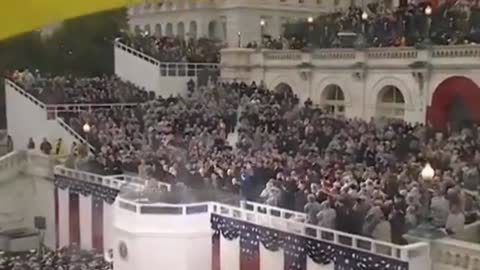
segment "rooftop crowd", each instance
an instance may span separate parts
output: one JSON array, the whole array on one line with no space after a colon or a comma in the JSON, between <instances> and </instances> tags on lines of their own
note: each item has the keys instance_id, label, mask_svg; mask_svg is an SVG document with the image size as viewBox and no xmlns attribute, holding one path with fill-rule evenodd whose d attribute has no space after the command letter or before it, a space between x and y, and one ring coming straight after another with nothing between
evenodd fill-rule
<instances>
[{"instance_id":1,"label":"rooftop crowd","mask_svg":"<svg viewBox=\"0 0 480 270\"><path fill-rule=\"evenodd\" d=\"M219 41L203 38L195 39L191 38L187 40L175 37L162 37L158 38L147 34L137 34L130 36L125 36L122 41L128 45L157 59L162 62L178 62L201 63L216 63L220 62L220 50L223 46Z\"/></svg>"},{"instance_id":2,"label":"rooftop crowd","mask_svg":"<svg viewBox=\"0 0 480 270\"><path fill-rule=\"evenodd\" d=\"M128 82L123 81L119 78L115 76L109 76L86 78L82 78L71 76L52 76L47 74L33 73L28 70L21 72L15 72L9 75L12 80L18 83L29 93L41 101L47 104L97 104L120 103L139 103L147 101L150 96L148 92Z\"/></svg>"},{"instance_id":3,"label":"rooftop crowd","mask_svg":"<svg viewBox=\"0 0 480 270\"><path fill-rule=\"evenodd\" d=\"M262 44L250 43L248 47L263 47L273 49L300 49L309 47L320 48L347 48L357 46L382 47L399 46L418 46L427 45L426 37L428 36L431 43L437 45L449 45L479 43L480 16L479 7L468 4L464 1L449 1L433 10L430 15L426 11L429 4L425 1L408 1L409 3L396 8L387 8L382 0L380 3L370 4L363 9L355 5L345 11L322 15L312 20L311 22L304 20L297 22L286 24L284 36L278 39L266 36L262 39ZM363 35L365 44L359 44L358 35Z\"/></svg>"},{"instance_id":4,"label":"rooftop crowd","mask_svg":"<svg viewBox=\"0 0 480 270\"><path fill-rule=\"evenodd\" d=\"M0 253L0 269L5 270L36 270L40 269L45 270L104 270L112 269L111 264L105 262L102 255L96 255L91 252L80 250L75 247L67 247L54 251L48 251L40 252L37 250L32 250L31 252L17 253Z\"/></svg>"},{"instance_id":5,"label":"rooftop crowd","mask_svg":"<svg viewBox=\"0 0 480 270\"><path fill-rule=\"evenodd\" d=\"M270 91L259 83L230 82L212 83L205 87L196 87L193 82L189 85L190 93L186 96L158 98L128 110L98 110L80 115L69 120L72 127L85 136L96 149L96 161L102 171L108 174L127 172L138 173L143 177L171 183L181 182L195 188L207 188L238 192L246 199L306 213L306 222L400 244L405 243L402 234L423 223L429 222L451 234L462 232L464 224L476 219L477 203L468 190L477 190L479 184L480 144L479 129L475 126L448 133L435 133L426 126L395 121L365 121L358 119L348 119L327 115L309 99L302 104L292 90ZM420 173L428 161L435 170L433 178L423 179ZM88 134L84 134L82 126L87 123L92 127Z\"/></svg>"}]
</instances>

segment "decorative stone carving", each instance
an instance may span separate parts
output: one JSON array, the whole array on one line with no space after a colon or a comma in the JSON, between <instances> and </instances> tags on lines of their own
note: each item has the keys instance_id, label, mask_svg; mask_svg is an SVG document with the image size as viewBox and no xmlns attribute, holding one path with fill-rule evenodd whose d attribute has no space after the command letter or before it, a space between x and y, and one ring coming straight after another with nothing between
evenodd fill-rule
<instances>
[{"instance_id":1,"label":"decorative stone carving","mask_svg":"<svg viewBox=\"0 0 480 270\"><path fill-rule=\"evenodd\" d=\"M367 75L367 68L364 62L357 62L357 63L353 65L354 72L352 73L354 79L357 80L363 81L366 79Z\"/></svg>"}]
</instances>

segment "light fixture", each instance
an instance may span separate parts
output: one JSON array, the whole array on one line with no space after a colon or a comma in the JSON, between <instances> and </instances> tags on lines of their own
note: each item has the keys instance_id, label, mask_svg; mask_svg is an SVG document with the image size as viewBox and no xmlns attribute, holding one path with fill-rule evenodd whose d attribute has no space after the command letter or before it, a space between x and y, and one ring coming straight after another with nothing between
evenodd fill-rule
<instances>
[{"instance_id":1,"label":"light fixture","mask_svg":"<svg viewBox=\"0 0 480 270\"><path fill-rule=\"evenodd\" d=\"M313 23L314 19L312 16L309 16L307 19L308 23Z\"/></svg>"},{"instance_id":2,"label":"light fixture","mask_svg":"<svg viewBox=\"0 0 480 270\"><path fill-rule=\"evenodd\" d=\"M432 7L431 6L427 6L425 9L425 15L430 16L432 13Z\"/></svg>"},{"instance_id":3,"label":"light fixture","mask_svg":"<svg viewBox=\"0 0 480 270\"><path fill-rule=\"evenodd\" d=\"M364 10L361 16L361 17L363 20L367 20L368 19L368 15Z\"/></svg>"},{"instance_id":4,"label":"light fixture","mask_svg":"<svg viewBox=\"0 0 480 270\"><path fill-rule=\"evenodd\" d=\"M435 172L433 168L431 167L430 163L427 163L423 169L422 168L421 175L422 179L426 180L430 180L433 179Z\"/></svg>"},{"instance_id":5,"label":"light fixture","mask_svg":"<svg viewBox=\"0 0 480 270\"><path fill-rule=\"evenodd\" d=\"M263 26L265 26L266 23L264 19L261 19L260 21L260 25Z\"/></svg>"},{"instance_id":6,"label":"light fixture","mask_svg":"<svg viewBox=\"0 0 480 270\"><path fill-rule=\"evenodd\" d=\"M89 133L91 129L91 126L87 123L86 122L83 126L83 130L85 133Z\"/></svg>"},{"instance_id":7,"label":"light fixture","mask_svg":"<svg viewBox=\"0 0 480 270\"><path fill-rule=\"evenodd\" d=\"M240 30L237 34L239 37L241 34Z\"/></svg>"}]
</instances>

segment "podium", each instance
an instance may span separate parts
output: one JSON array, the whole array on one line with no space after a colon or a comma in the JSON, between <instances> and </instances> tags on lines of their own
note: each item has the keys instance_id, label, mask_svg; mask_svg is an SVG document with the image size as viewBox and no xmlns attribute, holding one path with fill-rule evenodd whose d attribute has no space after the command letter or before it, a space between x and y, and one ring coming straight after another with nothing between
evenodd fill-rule
<instances>
[{"instance_id":1,"label":"podium","mask_svg":"<svg viewBox=\"0 0 480 270\"><path fill-rule=\"evenodd\" d=\"M210 228L210 213L211 203L178 204L156 203L145 203L128 199L122 199L120 195L115 202L113 227L114 227L113 247L114 265L114 270L151 270L164 269L187 270L211 270L212 260L212 236L213 232Z\"/></svg>"}]
</instances>

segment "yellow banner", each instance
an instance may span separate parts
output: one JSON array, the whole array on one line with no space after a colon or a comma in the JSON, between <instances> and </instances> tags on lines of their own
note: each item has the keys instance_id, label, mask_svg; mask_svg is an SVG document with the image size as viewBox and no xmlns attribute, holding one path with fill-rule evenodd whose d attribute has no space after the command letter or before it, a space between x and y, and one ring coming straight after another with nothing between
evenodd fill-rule
<instances>
[{"instance_id":1,"label":"yellow banner","mask_svg":"<svg viewBox=\"0 0 480 270\"><path fill-rule=\"evenodd\" d=\"M0 40L25 32L29 31L54 23L63 21L63 20L93 13L123 7L132 4L140 3L143 0L0 0Z\"/></svg>"}]
</instances>

